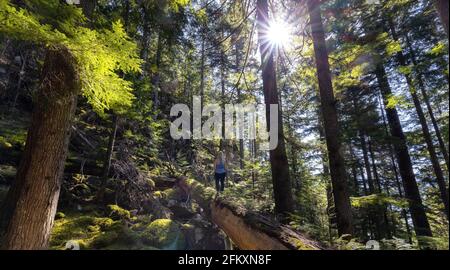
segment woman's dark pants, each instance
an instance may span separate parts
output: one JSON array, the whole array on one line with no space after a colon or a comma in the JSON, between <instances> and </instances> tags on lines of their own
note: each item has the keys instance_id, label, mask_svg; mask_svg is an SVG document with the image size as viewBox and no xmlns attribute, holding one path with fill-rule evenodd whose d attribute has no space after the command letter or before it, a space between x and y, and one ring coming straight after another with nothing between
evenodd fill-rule
<instances>
[{"instance_id":1,"label":"woman's dark pants","mask_svg":"<svg viewBox=\"0 0 450 270\"><path fill-rule=\"evenodd\" d=\"M224 185L226 174L227 173L215 173L215 177L216 189L219 193L219 191L224 191Z\"/></svg>"}]
</instances>

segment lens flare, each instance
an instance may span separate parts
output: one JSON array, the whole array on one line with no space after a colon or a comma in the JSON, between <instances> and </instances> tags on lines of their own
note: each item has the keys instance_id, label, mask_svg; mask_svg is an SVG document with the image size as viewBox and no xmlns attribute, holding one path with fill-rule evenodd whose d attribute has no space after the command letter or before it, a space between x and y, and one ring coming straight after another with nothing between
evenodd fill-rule
<instances>
[{"instance_id":1,"label":"lens flare","mask_svg":"<svg viewBox=\"0 0 450 270\"><path fill-rule=\"evenodd\" d=\"M279 22L274 21L270 23L267 35L267 37L273 45L280 46L285 46L289 44L291 39L289 31L289 27L286 24Z\"/></svg>"}]
</instances>

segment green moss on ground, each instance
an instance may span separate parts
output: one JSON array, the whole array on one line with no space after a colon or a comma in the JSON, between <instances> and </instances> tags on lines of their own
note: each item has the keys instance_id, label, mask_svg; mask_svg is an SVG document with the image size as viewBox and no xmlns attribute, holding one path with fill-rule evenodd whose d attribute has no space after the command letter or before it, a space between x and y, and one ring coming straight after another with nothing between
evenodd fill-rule
<instances>
[{"instance_id":1,"label":"green moss on ground","mask_svg":"<svg viewBox=\"0 0 450 270\"><path fill-rule=\"evenodd\" d=\"M56 220L52 232L50 242L50 247L56 249L64 249L67 241L72 240L77 241L80 245L81 248L89 248L90 244L101 232L101 227L97 224L110 224L103 229L107 230L111 227L114 222L113 220L107 221L103 218L98 218L94 216L79 214L69 214L64 217L62 217Z\"/></svg>"},{"instance_id":2,"label":"green moss on ground","mask_svg":"<svg viewBox=\"0 0 450 270\"><path fill-rule=\"evenodd\" d=\"M146 229L142 232L142 236L144 240L144 242L153 246L163 249L169 249L173 250L184 249L186 244L185 237L181 230L180 225L174 221L169 219L156 219L146 227Z\"/></svg>"},{"instance_id":3,"label":"green moss on ground","mask_svg":"<svg viewBox=\"0 0 450 270\"><path fill-rule=\"evenodd\" d=\"M50 242L50 249L65 249L67 241L72 240L78 242L81 249L101 249L106 248L111 245L124 242L133 247L136 236L129 230L126 227L122 221L116 221L108 217L97 217L94 213L84 214L77 213L73 214L58 215L59 217L55 222L51 235Z\"/></svg>"},{"instance_id":4,"label":"green moss on ground","mask_svg":"<svg viewBox=\"0 0 450 270\"><path fill-rule=\"evenodd\" d=\"M117 220L129 220L131 219L131 215L129 210L124 209L117 205L107 205L108 209L109 215L112 219Z\"/></svg>"},{"instance_id":5,"label":"green moss on ground","mask_svg":"<svg viewBox=\"0 0 450 270\"><path fill-rule=\"evenodd\" d=\"M95 249L118 250L153 250L163 248L166 246L155 247L149 243L167 243L162 241L164 230L159 230L155 228L155 223L150 230L147 229L151 223L151 215L144 215L130 219L133 223L129 228L130 222L121 219L115 220L110 217L101 217L96 212L80 213L68 213L58 212L55 217L55 223L51 234L50 243L50 249L65 249L67 241L73 241L77 242L81 249ZM184 237L181 233L175 248L184 244L177 245L184 242ZM167 239L173 239L172 230L168 230ZM158 238L151 238L156 241L148 241L149 235L158 235ZM159 234L152 234L158 230ZM118 208L112 207L116 210Z\"/></svg>"}]
</instances>

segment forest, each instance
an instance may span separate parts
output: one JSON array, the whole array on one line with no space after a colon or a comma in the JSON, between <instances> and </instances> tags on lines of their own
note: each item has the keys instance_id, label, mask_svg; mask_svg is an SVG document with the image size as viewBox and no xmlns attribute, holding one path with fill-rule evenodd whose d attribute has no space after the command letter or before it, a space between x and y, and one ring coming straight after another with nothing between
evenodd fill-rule
<instances>
[{"instance_id":1,"label":"forest","mask_svg":"<svg viewBox=\"0 0 450 270\"><path fill-rule=\"evenodd\" d=\"M34 0L0 0L0 250L410 250L449 250L449 57L449 0Z\"/></svg>"}]
</instances>

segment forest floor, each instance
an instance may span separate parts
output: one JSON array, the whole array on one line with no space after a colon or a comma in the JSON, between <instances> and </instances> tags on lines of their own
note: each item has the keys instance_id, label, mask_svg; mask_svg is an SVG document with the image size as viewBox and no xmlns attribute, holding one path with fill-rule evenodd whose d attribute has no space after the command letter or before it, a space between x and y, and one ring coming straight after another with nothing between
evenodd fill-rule
<instances>
[{"instance_id":1,"label":"forest floor","mask_svg":"<svg viewBox=\"0 0 450 270\"><path fill-rule=\"evenodd\" d=\"M180 195L180 190L175 187L163 189L154 189L152 193L154 200L143 202L144 206L140 209L126 210L113 203L103 208L92 200L92 194L95 189L94 181L90 181L93 177L84 176L81 180L78 174L73 180L78 183L70 187L70 194L73 198L68 198L67 190L62 195L60 208L55 217L55 223L52 233L50 244L51 249L65 249L69 240L76 241L82 249L160 249L164 250L209 249L225 249L225 235L202 215L202 210L195 201L191 200L186 203Z\"/></svg>"},{"instance_id":2,"label":"forest floor","mask_svg":"<svg viewBox=\"0 0 450 270\"><path fill-rule=\"evenodd\" d=\"M203 211L193 199L186 200L178 187L171 185L163 185L166 177L145 175L144 196L136 195L136 190L130 190L122 184L127 181L116 179L109 179L109 184L106 190L105 201L101 203L97 202L95 198L100 186L99 176L76 173L67 161L62 189L50 242L50 249L67 249L66 244L75 241L81 249L159 249L168 250L175 249L179 250L194 249L225 249L227 238L221 230L205 218ZM26 139L26 132L29 121L29 114L22 114L17 117L11 118L4 115L0 117L0 203L4 200L9 187L15 176L18 164ZM126 193L130 196L137 196L140 202L131 203L129 198L119 198L118 193ZM89 168L89 164L84 167L85 171L96 171L96 168Z\"/></svg>"}]
</instances>

